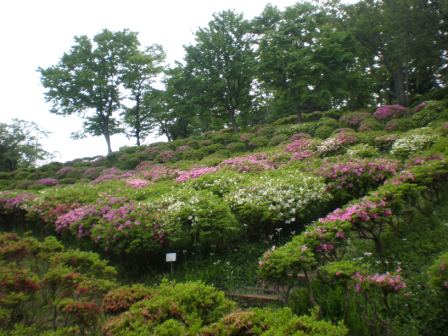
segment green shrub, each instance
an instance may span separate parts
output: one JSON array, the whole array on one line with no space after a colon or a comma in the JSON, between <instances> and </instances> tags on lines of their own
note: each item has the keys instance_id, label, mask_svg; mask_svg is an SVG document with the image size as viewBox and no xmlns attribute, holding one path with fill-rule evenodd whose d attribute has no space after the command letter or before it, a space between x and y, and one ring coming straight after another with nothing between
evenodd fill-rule
<instances>
[{"instance_id":1,"label":"green shrub","mask_svg":"<svg viewBox=\"0 0 448 336\"><path fill-rule=\"evenodd\" d=\"M229 143L225 148L231 152L235 153L239 152L243 152L247 150L247 147L245 143L241 142L231 142L233 143Z\"/></svg>"},{"instance_id":2,"label":"green shrub","mask_svg":"<svg viewBox=\"0 0 448 336\"><path fill-rule=\"evenodd\" d=\"M278 145L283 142L289 139L288 138L286 135L280 134L278 135L274 135L276 136L271 137L269 144L270 146L274 146Z\"/></svg>"},{"instance_id":3,"label":"green shrub","mask_svg":"<svg viewBox=\"0 0 448 336\"><path fill-rule=\"evenodd\" d=\"M297 122L297 116L295 115L291 115L289 116L280 118L273 122L272 125L277 126L283 125L296 124Z\"/></svg>"},{"instance_id":4,"label":"green shrub","mask_svg":"<svg viewBox=\"0 0 448 336\"><path fill-rule=\"evenodd\" d=\"M254 149L254 148L265 147L269 144L270 140L268 137L264 136L258 136L251 138L249 141L249 146Z\"/></svg>"},{"instance_id":5,"label":"green shrub","mask_svg":"<svg viewBox=\"0 0 448 336\"><path fill-rule=\"evenodd\" d=\"M160 226L165 235L168 242L171 247L179 249L185 249L198 248L202 250L227 249L229 245L238 238L241 232L240 226L226 203L225 203L217 196L208 191L203 191L189 190L185 188L174 193L163 196L160 200L151 202L148 206L154 211L158 213Z\"/></svg>"},{"instance_id":6,"label":"green shrub","mask_svg":"<svg viewBox=\"0 0 448 336\"><path fill-rule=\"evenodd\" d=\"M359 125L358 130L361 132L370 131L379 130L383 129L383 124L379 121L372 117L371 117L364 119Z\"/></svg>"},{"instance_id":7,"label":"green shrub","mask_svg":"<svg viewBox=\"0 0 448 336\"><path fill-rule=\"evenodd\" d=\"M431 122L440 119L448 119L448 110L446 106L440 101L428 101L423 109L413 114L412 119L418 127L422 127L427 125Z\"/></svg>"},{"instance_id":8,"label":"green shrub","mask_svg":"<svg viewBox=\"0 0 448 336\"><path fill-rule=\"evenodd\" d=\"M304 113L302 116L303 121L306 122L312 121L316 121L320 120L323 116L323 113L320 111L313 111L315 112L308 113Z\"/></svg>"},{"instance_id":9,"label":"green shrub","mask_svg":"<svg viewBox=\"0 0 448 336\"><path fill-rule=\"evenodd\" d=\"M348 335L348 329L341 323L334 325L330 322L318 320L316 312L309 316L297 316L293 314L289 308L275 309L263 308L265 309L255 308L247 311L236 311L224 317L216 323L208 327L204 328L200 334L202 336L216 336L239 335L280 335L321 336L343 336Z\"/></svg>"},{"instance_id":10,"label":"green shrub","mask_svg":"<svg viewBox=\"0 0 448 336\"><path fill-rule=\"evenodd\" d=\"M332 127L326 126L325 125L317 128L314 133L315 137L317 137L321 139L325 139L331 136L334 130Z\"/></svg>"},{"instance_id":11,"label":"green shrub","mask_svg":"<svg viewBox=\"0 0 448 336\"><path fill-rule=\"evenodd\" d=\"M402 118L400 119L393 119L387 122L384 128L387 131L407 131L411 129L415 128L415 124L413 120L409 118Z\"/></svg>"}]
</instances>

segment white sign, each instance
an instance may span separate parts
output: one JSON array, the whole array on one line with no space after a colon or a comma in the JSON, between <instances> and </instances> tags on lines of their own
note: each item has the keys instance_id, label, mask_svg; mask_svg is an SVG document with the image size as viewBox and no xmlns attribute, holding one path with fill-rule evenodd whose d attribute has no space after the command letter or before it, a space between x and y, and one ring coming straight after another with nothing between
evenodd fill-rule
<instances>
[{"instance_id":1,"label":"white sign","mask_svg":"<svg viewBox=\"0 0 448 336\"><path fill-rule=\"evenodd\" d=\"M175 262L176 260L176 253L166 253L166 262Z\"/></svg>"}]
</instances>

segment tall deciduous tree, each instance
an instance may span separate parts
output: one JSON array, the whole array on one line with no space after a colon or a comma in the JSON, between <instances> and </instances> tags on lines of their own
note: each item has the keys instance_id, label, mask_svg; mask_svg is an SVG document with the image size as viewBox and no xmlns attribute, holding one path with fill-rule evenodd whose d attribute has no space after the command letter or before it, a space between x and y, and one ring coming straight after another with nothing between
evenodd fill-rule
<instances>
[{"instance_id":1,"label":"tall deciduous tree","mask_svg":"<svg viewBox=\"0 0 448 336\"><path fill-rule=\"evenodd\" d=\"M437 74L443 63L443 50L447 50L443 43L443 39L446 34L443 17L443 1L421 0L363 0L354 5L346 6L345 11L345 21L347 29L353 32L357 39L364 47L364 55L359 55L366 57L375 69L383 68L387 74L390 81L393 85L390 89L386 86L385 90L390 90L390 99L404 105L408 105L412 94L422 94L434 87L438 87Z\"/></svg>"},{"instance_id":2,"label":"tall deciduous tree","mask_svg":"<svg viewBox=\"0 0 448 336\"><path fill-rule=\"evenodd\" d=\"M204 107L208 108L214 115L227 118L228 123L236 132L238 129L237 116L248 111L251 107L251 85L253 81L253 74L254 54L251 43L249 31L249 24L242 16L231 11L225 11L214 15L214 19L209 23L208 27L199 29L196 33L196 44L186 47L185 68L195 80L195 89L201 91L198 103Z\"/></svg>"},{"instance_id":3,"label":"tall deciduous tree","mask_svg":"<svg viewBox=\"0 0 448 336\"><path fill-rule=\"evenodd\" d=\"M322 110L338 106L363 104L367 98L368 85L363 72L363 67L356 55L356 42L349 33L345 32L335 23L333 18L318 7L309 3L302 3L287 8L284 12L280 12L271 6L267 7L262 15L255 22L258 26L259 41L257 75L264 87L274 95L274 105L280 106L283 110L295 111L300 123L302 112L309 112L317 109Z\"/></svg>"},{"instance_id":4,"label":"tall deciduous tree","mask_svg":"<svg viewBox=\"0 0 448 336\"><path fill-rule=\"evenodd\" d=\"M141 145L141 141L150 134L153 129L152 117L151 114L157 112L152 110L155 108L154 104L148 104L144 102L153 101L155 99L145 99L145 96L151 95L154 90L153 86L153 82L156 76L160 74L163 70L162 63L165 59L165 54L161 45L154 45L143 51L138 50L128 58L123 70L123 80L124 86L129 92L127 97L133 105L129 107L125 105L124 112L124 121L127 126L128 130L127 134L135 138L137 147Z\"/></svg>"},{"instance_id":5,"label":"tall deciduous tree","mask_svg":"<svg viewBox=\"0 0 448 336\"><path fill-rule=\"evenodd\" d=\"M126 30L118 32L112 32L108 30L104 30L93 37L93 41L86 36L75 37L75 43L69 52L64 54L58 64L45 69L39 68L42 84L47 90L45 94L47 101L53 104L50 112L61 115L79 114L84 120L83 131L77 134L81 137L90 134L96 136L104 135L107 145L108 154L112 153L111 142L111 136L122 131L115 115L121 105L120 89L122 84L122 71L129 57L135 54L138 44L137 34Z\"/></svg>"}]
</instances>

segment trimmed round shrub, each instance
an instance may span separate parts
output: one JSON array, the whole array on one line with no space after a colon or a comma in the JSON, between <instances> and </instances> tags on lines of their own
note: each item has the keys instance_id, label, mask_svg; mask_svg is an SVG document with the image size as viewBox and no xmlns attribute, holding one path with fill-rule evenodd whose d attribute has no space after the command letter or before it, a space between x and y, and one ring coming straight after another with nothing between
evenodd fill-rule
<instances>
[{"instance_id":1,"label":"trimmed round shrub","mask_svg":"<svg viewBox=\"0 0 448 336\"><path fill-rule=\"evenodd\" d=\"M258 136L251 138L249 141L249 145L251 148L255 148L264 147L268 146L270 140L268 137L264 136Z\"/></svg>"},{"instance_id":2,"label":"trimmed round shrub","mask_svg":"<svg viewBox=\"0 0 448 336\"><path fill-rule=\"evenodd\" d=\"M202 250L226 249L230 243L238 239L241 232L241 228L235 217L226 203L221 198L210 192L205 190L199 191L185 188L164 196L159 199L148 204L151 210L155 212L157 217L156 221L168 244L173 248L182 249L198 248Z\"/></svg>"},{"instance_id":3,"label":"trimmed round shrub","mask_svg":"<svg viewBox=\"0 0 448 336\"><path fill-rule=\"evenodd\" d=\"M362 132L376 130L381 130L383 127L382 123L375 119L371 117L363 120L359 125L358 130Z\"/></svg>"},{"instance_id":4,"label":"trimmed round shrub","mask_svg":"<svg viewBox=\"0 0 448 336\"><path fill-rule=\"evenodd\" d=\"M247 147L245 143L241 142L230 142L226 147L227 150L231 152L242 152L247 150Z\"/></svg>"},{"instance_id":5,"label":"trimmed round shrub","mask_svg":"<svg viewBox=\"0 0 448 336\"><path fill-rule=\"evenodd\" d=\"M269 143L269 145L274 146L278 145L283 142L287 140L288 140L288 136L283 134L279 134L272 137Z\"/></svg>"},{"instance_id":6,"label":"trimmed round shrub","mask_svg":"<svg viewBox=\"0 0 448 336\"><path fill-rule=\"evenodd\" d=\"M323 125L317 128L314 133L314 136L319 138L321 139L325 139L329 137L333 133L334 129L333 127Z\"/></svg>"}]
</instances>

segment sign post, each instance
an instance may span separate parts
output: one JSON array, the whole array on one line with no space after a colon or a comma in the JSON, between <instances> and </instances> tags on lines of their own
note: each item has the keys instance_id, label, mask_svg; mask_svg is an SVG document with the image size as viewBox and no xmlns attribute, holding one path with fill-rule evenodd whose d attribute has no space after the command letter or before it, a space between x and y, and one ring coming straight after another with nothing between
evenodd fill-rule
<instances>
[{"instance_id":1,"label":"sign post","mask_svg":"<svg viewBox=\"0 0 448 336\"><path fill-rule=\"evenodd\" d=\"M173 268L173 264L176 260L177 256L176 253L166 253L166 262L168 262L170 263L171 275L172 277L174 273Z\"/></svg>"}]
</instances>

